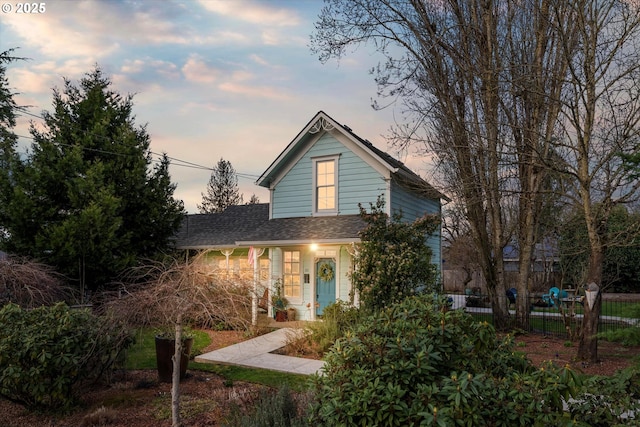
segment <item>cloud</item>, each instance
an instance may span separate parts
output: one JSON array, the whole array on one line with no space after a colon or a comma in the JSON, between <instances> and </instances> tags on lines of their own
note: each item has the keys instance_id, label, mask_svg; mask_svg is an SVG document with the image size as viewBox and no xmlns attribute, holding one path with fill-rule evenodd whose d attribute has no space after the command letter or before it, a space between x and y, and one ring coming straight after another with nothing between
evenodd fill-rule
<instances>
[{"instance_id":1,"label":"cloud","mask_svg":"<svg viewBox=\"0 0 640 427\"><path fill-rule=\"evenodd\" d=\"M224 68L214 66L208 62L200 55L195 54L190 56L182 68L182 72L186 80L195 84L205 84L209 85L214 84L217 89L228 94L242 95L246 97L271 99L278 100L285 100L290 99L290 95L284 90L277 87L261 84L262 81L274 80L263 74L258 75L250 71L241 64L225 64ZM260 83L257 82L260 75Z\"/></svg>"},{"instance_id":2,"label":"cloud","mask_svg":"<svg viewBox=\"0 0 640 427\"><path fill-rule=\"evenodd\" d=\"M301 19L297 12L283 8L275 8L263 3L259 4L249 1L244 0L222 1L200 0L200 4L207 10L223 16L253 24L280 27L301 25Z\"/></svg>"},{"instance_id":3,"label":"cloud","mask_svg":"<svg viewBox=\"0 0 640 427\"><path fill-rule=\"evenodd\" d=\"M241 95L257 98L265 98L277 100L287 100L292 97L283 90L279 88L267 86L259 86L245 85L234 82L227 82L220 85L220 89L226 92Z\"/></svg>"},{"instance_id":4,"label":"cloud","mask_svg":"<svg viewBox=\"0 0 640 427\"><path fill-rule=\"evenodd\" d=\"M225 45L232 43L247 43L248 39L242 32L220 26L216 27L197 25L203 22L192 19L195 11L187 10L186 6L167 1L162 3L162 7L153 6L154 2L125 2L84 0L84 1L62 1L47 3L46 14L3 14L2 25L7 27L2 31L12 33L18 46L30 46L46 58L61 60L68 58L94 58L98 60L136 46L157 46L178 45L202 46Z\"/></svg>"},{"instance_id":5,"label":"cloud","mask_svg":"<svg viewBox=\"0 0 640 427\"><path fill-rule=\"evenodd\" d=\"M69 3L65 2L47 3L47 12L42 14L7 14L3 16L3 25L7 25L26 45L33 46L46 56L59 58L76 57L80 56L91 57L98 55L106 55L118 48L117 43L102 36L96 36L92 28L97 16L108 17L108 7L101 3L87 2ZM77 10L73 12L68 9L69 4L75 6ZM87 7L89 3L93 7Z\"/></svg>"},{"instance_id":6,"label":"cloud","mask_svg":"<svg viewBox=\"0 0 640 427\"><path fill-rule=\"evenodd\" d=\"M180 77L180 71L177 66L173 62L155 59L148 57L141 59L125 59L120 67L120 72L127 75L150 74L150 73L157 74L164 78L171 79L176 79Z\"/></svg>"},{"instance_id":7,"label":"cloud","mask_svg":"<svg viewBox=\"0 0 640 427\"><path fill-rule=\"evenodd\" d=\"M249 57L249 59L250 59L257 64L263 66L270 66L269 62L259 55L255 54L251 54Z\"/></svg>"},{"instance_id":8,"label":"cloud","mask_svg":"<svg viewBox=\"0 0 640 427\"><path fill-rule=\"evenodd\" d=\"M193 54L189 58L183 66L181 70L186 80L191 82L200 83L212 83L216 81L221 73L220 70L210 65L199 55Z\"/></svg>"}]
</instances>

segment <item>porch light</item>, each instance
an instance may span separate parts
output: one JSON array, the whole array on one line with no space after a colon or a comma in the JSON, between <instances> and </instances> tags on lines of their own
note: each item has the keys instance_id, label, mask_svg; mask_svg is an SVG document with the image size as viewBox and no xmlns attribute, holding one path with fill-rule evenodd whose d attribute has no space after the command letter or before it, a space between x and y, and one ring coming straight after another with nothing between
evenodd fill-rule
<instances>
[{"instance_id":1,"label":"porch light","mask_svg":"<svg viewBox=\"0 0 640 427\"><path fill-rule=\"evenodd\" d=\"M318 249L318 245L316 243L312 243L310 246L311 251L317 251Z\"/></svg>"}]
</instances>

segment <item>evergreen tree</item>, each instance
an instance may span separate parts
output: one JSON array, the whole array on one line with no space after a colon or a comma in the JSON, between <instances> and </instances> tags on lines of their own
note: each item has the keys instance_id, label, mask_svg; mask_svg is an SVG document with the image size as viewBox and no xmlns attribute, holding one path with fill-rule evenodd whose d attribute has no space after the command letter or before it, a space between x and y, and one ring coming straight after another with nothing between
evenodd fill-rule
<instances>
[{"instance_id":1,"label":"evergreen tree","mask_svg":"<svg viewBox=\"0 0 640 427\"><path fill-rule=\"evenodd\" d=\"M6 206L8 199L8 195L11 191L11 171L19 158L16 151L17 137L13 130L16 123L16 112L17 106L13 98L14 94L10 88L8 80L5 75L8 64L20 58L12 57L13 49L0 53L0 206ZM5 222L3 216L5 211L0 207L0 243L4 238L4 226Z\"/></svg>"},{"instance_id":2,"label":"evergreen tree","mask_svg":"<svg viewBox=\"0 0 640 427\"><path fill-rule=\"evenodd\" d=\"M111 81L97 68L81 79L78 87L65 78L63 91L53 90L53 113L43 112L45 129L40 131L33 124L30 131L34 140L30 154L11 170L11 191L4 195L7 202L1 209L3 224L8 233L4 246L9 252L32 257L46 262L76 281L82 289L95 289L109 283L123 269L132 265L138 257L151 257L169 247L170 240L179 227L183 212L182 202L173 198L174 187L168 173L169 162L166 155L154 166L151 154L149 137L144 126L136 126L132 112L132 95L123 96L110 89Z\"/></svg>"},{"instance_id":3,"label":"evergreen tree","mask_svg":"<svg viewBox=\"0 0 640 427\"><path fill-rule=\"evenodd\" d=\"M238 189L238 181L236 172L230 162L221 158L214 168L207 186L207 193L202 193L202 204L197 206L200 213L217 213L222 212L229 206L242 204L243 198Z\"/></svg>"}]
</instances>

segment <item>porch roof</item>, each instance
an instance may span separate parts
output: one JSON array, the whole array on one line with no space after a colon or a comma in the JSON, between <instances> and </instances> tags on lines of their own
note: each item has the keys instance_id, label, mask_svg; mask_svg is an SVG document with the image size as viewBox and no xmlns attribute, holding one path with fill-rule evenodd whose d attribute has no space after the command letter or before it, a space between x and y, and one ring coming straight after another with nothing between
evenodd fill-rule
<instances>
[{"instance_id":1,"label":"porch roof","mask_svg":"<svg viewBox=\"0 0 640 427\"><path fill-rule=\"evenodd\" d=\"M359 215L344 215L342 216L300 217L271 219L254 233L237 243L244 246L255 246L286 245L314 243L348 243L360 241L359 232L365 228L366 224Z\"/></svg>"},{"instance_id":2,"label":"porch roof","mask_svg":"<svg viewBox=\"0 0 640 427\"><path fill-rule=\"evenodd\" d=\"M313 243L349 243L359 241L359 232L365 228L366 224L359 215L282 218L269 220L269 204L229 206L223 213L187 215L175 239L176 247L180 249L217 249L238 247L259 246L289 245Z\"/></svg>"}]
</instances>

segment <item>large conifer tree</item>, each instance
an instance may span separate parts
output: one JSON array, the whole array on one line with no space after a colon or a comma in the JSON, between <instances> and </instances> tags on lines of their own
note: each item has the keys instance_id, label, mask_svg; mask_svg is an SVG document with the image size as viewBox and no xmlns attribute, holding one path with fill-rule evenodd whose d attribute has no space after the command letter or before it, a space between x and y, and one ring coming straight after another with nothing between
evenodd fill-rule
<instances>
[{"instance_id":1,"label":"large conifer tree","mask_svg":"<svg viewBox=\"0 0 640 427\"><path fill-rule=\"evenodd\" d=\"M2 240L5 232L4 228L3 211L2 207L7 204L7 197L11 190L11 176L10 171L17 160L18 156L16 151L17 137L13 130L16 124L16 114L17 106L13 98L13 93L5 74L6 74L7 65L19 58L12 56L12 50L8 50L0 53L0 243Z\"/></svg>"},{"instance_id":2,"label":"large conifer tree","mask_svg":"<svg viewBox=\"0 0 640 427\"><path fill-rule=\"evenodd\" d=\"M172 198L175 187L171 182L168 171L169 161L165 155L155 166L150 149L150 141L145 127L136 125L132 112L132 95L123 96L110 89L111 81L97 68L75 84L65 79L63 91L53 89L53 112L44 112L44 129L32 124L31 131L34 142L26 158L12 169L12 188L2 212L3 226L8 232L3 246L11 253L30 256L52 265L78 283L81 289L95 289L107 284L123 269L131 265L138 257L151 257L167 248L180 223L183 212L183 203Z\"/></svg>"},{"instance_id":3,"label":"large conifer tree","mask_svg":"<svg viewBox=\"0 0 640 427\"><path fill-rule=\"evenodd\" d=\"M243 204L243 197L239 192L236 172L230 162L221 158L214 168L207 186L207 192L202 194L202 204L197 206L201 213L216 213L224 211L229 206Z\"/></svg>"}]
</instances>

